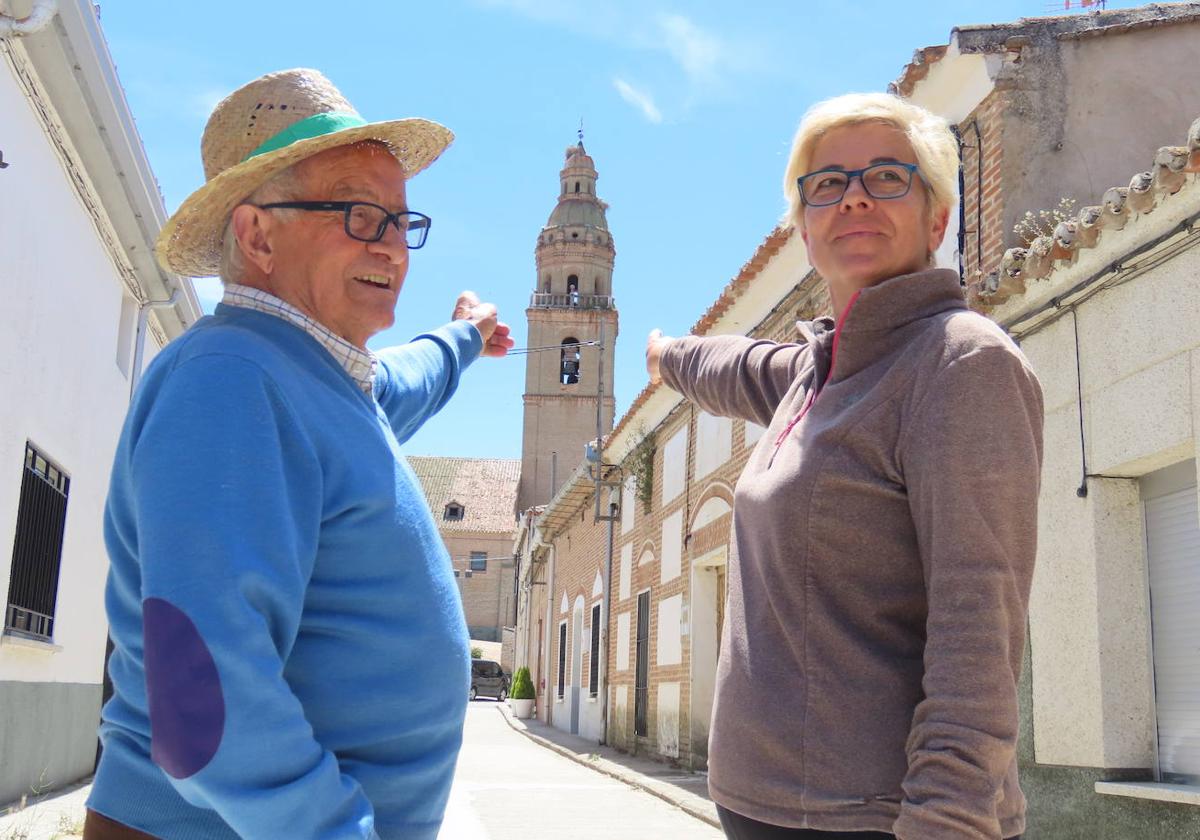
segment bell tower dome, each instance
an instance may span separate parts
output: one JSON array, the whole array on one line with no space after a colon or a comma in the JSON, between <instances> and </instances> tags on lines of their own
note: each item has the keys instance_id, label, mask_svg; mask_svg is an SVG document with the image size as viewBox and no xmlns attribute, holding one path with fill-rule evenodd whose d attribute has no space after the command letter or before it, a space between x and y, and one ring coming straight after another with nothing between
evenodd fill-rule
<instances>
[{"instance_id":1,"label":"bell tower dome","mask_svg":"<svg viewBox=\"0 0 1200 840\"><path fill-rule=\"evenodd\" d=\"M607 205L595 193L598 176L593 158L586 152L581 137L578 143L567 148L558 181L558 200L535 245L536 280L527 314L528 346L549 349L527 354L521 480L518 503L519 510L547 502L584 457L584 445L596 437L598 399L602 433L609 433L614 419L613 367L618 318L611 287L615 252L606 217Z\"/></svg>"}]
</instances>

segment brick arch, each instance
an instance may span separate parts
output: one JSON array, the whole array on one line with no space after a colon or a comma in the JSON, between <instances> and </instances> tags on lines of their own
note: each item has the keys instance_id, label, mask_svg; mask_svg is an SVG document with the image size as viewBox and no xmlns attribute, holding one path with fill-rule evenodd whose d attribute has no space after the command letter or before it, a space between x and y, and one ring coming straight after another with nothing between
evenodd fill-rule
<instances>
[{"instance_id":1,"label":"brick arch","mask_svg":"<svg viewBox=\"0 0 1200 840\"><path fill-rule=\"evenodd\" d=\"M634 568L642 564L642 558L648 553L652 559L648 562L654 562L657 558L655 543L652 539L647 539L642 544L639 551L636 552L634 563Z\"/></svg>"},{"instance_id":2,"label":"brick arch","mask_svg":"<svg viewBox=\"0 0 1200 840\"><path fill-rule=\"evenodd\" d=\"M713 500L719 500L725 503L732 511L734 496L734 491L732 486L726 482L719 480L714 480L708 484L698 499L687 528L689 534L695 530L695 524L706 504Z\"/></svg>"}]
</instances>

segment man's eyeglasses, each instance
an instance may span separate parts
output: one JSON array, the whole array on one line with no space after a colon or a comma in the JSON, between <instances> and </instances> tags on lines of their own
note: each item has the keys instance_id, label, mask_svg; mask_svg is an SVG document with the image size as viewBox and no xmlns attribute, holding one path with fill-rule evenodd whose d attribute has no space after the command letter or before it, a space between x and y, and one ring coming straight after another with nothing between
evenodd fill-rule
<instances>
[{"instance_id":1,"label":"man's eyeglasses","mask_svg":"<svg viewBox=\"0 0 1200 840\"><path fill-rule=\"evenodd\" d=\"M855 170L827 169L816 171L799 177L797 181L803 204L816 207L833 205L841 201L853 178L858 177L866 193L875 199L896 199L907 195L910 190L914 173L920 175L917 164L897 163L882 163Z\"/></svg>"},{"instance_id":2,"label":"man's eyeglasses","mask_svg":"<svg viewBox=\"0 0 1200 840\"><path fill-rule=\"evenodd\" d=\"M256 205L261 209L289 209L309 211L327 211L344 213L344 226L346 234L356 240L367 242L378 242L385 236L388 224L392 224L404 234L408 250L417 250L425 244L431 224L431 217L415 211L401 211L393 214L383 207L372 203L352 201L288 201Z\"/></svg>"}]
</instances>

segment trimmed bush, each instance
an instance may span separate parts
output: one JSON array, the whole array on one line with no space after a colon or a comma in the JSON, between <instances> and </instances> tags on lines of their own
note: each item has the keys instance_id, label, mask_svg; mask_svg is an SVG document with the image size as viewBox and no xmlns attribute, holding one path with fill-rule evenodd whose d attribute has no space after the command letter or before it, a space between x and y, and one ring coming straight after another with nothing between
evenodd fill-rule
<instances>
[{"instance_id":1,"label":"trimmed bush","mask_svg":"<svg viewBox=\"0 0 1200 840\"><path fill-rule=\"evenodd\" d=\"M470 649L470 654L472 659L482 659L483 651L481 647L477 646L472 646Z\"/></svg>"},{"instance_id":2,"label":"trimmed bush","mask_svg":"<svg viewBox=\"0 0 1200 840\"><path fill-rule=\"evenodd\" d=\"M528 667L523 666L517 669L512 682L509 694L510 698L517 700L526 699L535 699L535 692Z\"/></svg>"}]
</instances>

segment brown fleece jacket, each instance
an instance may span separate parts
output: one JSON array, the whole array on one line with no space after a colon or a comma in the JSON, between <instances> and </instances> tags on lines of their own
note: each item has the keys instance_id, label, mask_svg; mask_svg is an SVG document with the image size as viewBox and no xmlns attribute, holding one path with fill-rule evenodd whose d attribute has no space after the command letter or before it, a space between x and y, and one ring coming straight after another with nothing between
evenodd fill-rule
<instances>
[{"instance_id":1,"label":"brown fleece jacket","mask_svg":"<svg viewBox=\"0 0 1200 840\"><path fill-rule=\"evenodd\" d=\"M1018 685L1035 553L1036 512L1042 450L1043 405L1039 383L1019 349L995 324L966 308L955 272L934 269L885 281L858 293L836 328L830 319L799 325L804 344L778 344L741 337L679 338L667 345L660 362L663 381L709 412L767 425L736 486L728 597L709 748L709 783L713 799L724 807L765 823L833 831L891 831L904 840L997 840L1023 832L1025 801L1017 780Z\"/></svg>"}]
</instances>

